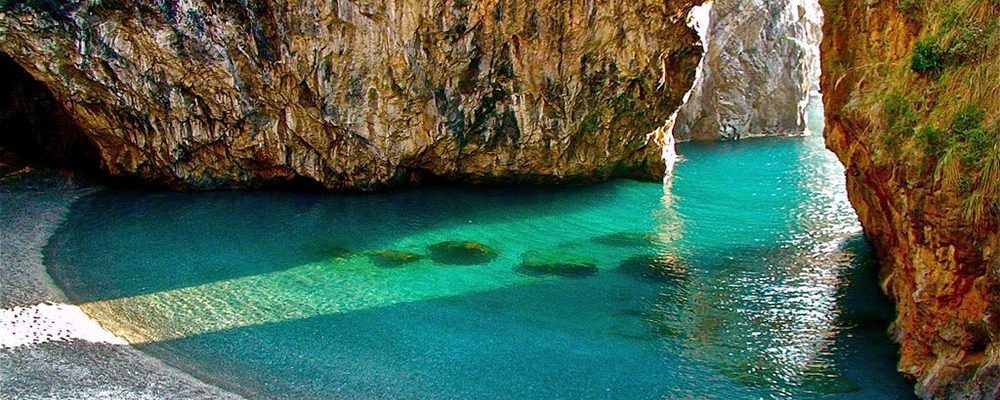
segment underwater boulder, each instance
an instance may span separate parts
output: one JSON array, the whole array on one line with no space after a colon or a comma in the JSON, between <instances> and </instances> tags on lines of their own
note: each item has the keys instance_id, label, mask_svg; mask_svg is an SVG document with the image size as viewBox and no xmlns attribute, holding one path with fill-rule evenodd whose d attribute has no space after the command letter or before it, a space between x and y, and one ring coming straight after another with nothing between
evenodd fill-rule
<instances>
[{"instance_id":1,"label":"underwater boulder","mask_svg":"<svg viewBox=\"0 0 1000 400\"><path fill-rule=\"evenodd\" d=\"M653 331L641 321L636 322L619 322L612 325L609 329L608 335L611 336L623 339L647 342L661 339L660 335Z\"/></svg>"},{"instance_id":2,"label":"underwater boulder","mask_svg":"<svg viewBox=\"0 0 1000 400\"><path fill-rule=\"evenodd\" d=\"M415 253L396 250L381 250L368 253L368 257L377 267L384 268L395 268L418 261L423 258L423 256Z\"/></svg>"},{"instance_id":3,"label":"underwater boulder","mask_svg":"<svg viewBox=\"0 0 1000 400\"><path fill-rule=\"evenodd\" d=\"M681 260L674 256L659 256L651 254L644 254L631 257L620 262L619 267L615 270L621 273L639 279L665 283L675 283L687 280L689 274L685 266Z\"/></svg>"},{"instance_id":4,"label":"underwater boulder","mask_svg":"<svg viewBox=\"0 0 1000 400\"><path fill-rule=\"evenodd\" d=\"M330 246L319 249L317 253L320 257L324 259L345 259L350 257L353 253L353 251L345 247L339 246Z\"/></svg>"},{"instance_id":5,"label":"underwater boulder","mask_svg":"<svg viewBox=\"0 0 1000 400\"><path fill-rule=\"evenodd\" d=\"M623 231L597 236L590 239L594 243L614 247L646 247L655 243L656 237L648 233L629 231Z\"/></svg>"},{"instance_id":6,"label":"underwater boulder","mask_svg":"<svg viewBox=\"0 0 1000 400\"><path fill-rule=\"evenodd\" d=\"M559 251L548 251L530 250L523 253L521 257L522 261L520 265L514 269L518 272L527 275L538 276L553 275L571 277L580 277L592 275L598 271L595 260L570 253Z\"/></svg>"},{"instance_id":7,"label":"underwater boulder","mask_svg":"<svg viewBox=\"0 0 1000 400\"><path fill-rule=\"evenodd\" d=\"M479 242L471 241L444 241L428 246L429 258L438 264L453 265L473 265L484 264L492 261L498 257L499 252L487 245Z\"/></svg>"}]
</instances>

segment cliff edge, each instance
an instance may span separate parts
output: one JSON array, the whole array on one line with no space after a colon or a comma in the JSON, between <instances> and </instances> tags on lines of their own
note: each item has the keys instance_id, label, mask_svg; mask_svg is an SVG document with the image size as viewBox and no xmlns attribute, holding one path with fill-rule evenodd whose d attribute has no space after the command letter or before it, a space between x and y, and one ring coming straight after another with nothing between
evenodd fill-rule
<instances>
[{"instance_id":1,"label":"cliff edge","mask_svg":"<svg viewBox=\"0 0 1000 400\"><path fill-rule=\"evenodd\" d=\"M868 237L874 242L880 259L883 290L896 302L897 316L890 333L900 345L900 371L916 380L916 392L922 398L1000 399L1000 270L997 258L997 204L1000 174L1000 59L1000 2L983 0L939 1L900 0L892 1L822 1L825 15L821 88L824 94L827 144L845 164L849 195Z\"/></svg>"}]
</instances>

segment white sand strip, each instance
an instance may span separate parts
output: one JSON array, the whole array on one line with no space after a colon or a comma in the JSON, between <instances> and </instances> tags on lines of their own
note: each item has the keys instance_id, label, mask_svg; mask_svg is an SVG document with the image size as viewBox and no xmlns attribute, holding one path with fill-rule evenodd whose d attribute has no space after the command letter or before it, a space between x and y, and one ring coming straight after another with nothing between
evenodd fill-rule
<instances>
[{"instance_id":1,"label":"white sand strip","mask_svg":"<svg viewBox=\"0 0 1000 400\"><path fill-rule=\"evenodd\" d=\"M0 181L0 399L107 399L111 400L156 399L239 399L236 395L214 387L137 350L101 327L77 306L67 304L66 296L55 285L45 270L42 251L76 199L96 190L81 187L70 178L57 173L43 171L25 174L15 179Z\"/></svg>"},{"instance_id":2,"label":"white sand strip","mask_svg":"<svg viewBox=\"0 0 1000 400\"><path fill-rule=\"evenodd\" d=\"M66 304L43 304L25 307L16 307L0 310L0 348L11 348L29 345L35 345L55 341L83 340L94 343L101 343L123 345L127 343L104 329L94 321L77 306Z\"/></svg>"}]
</instances>

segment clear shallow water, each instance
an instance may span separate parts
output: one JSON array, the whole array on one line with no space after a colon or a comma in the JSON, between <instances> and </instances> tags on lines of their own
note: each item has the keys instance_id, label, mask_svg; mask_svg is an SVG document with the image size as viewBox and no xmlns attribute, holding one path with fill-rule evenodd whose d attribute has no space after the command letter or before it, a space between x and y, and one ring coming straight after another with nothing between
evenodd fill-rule
<instances>
[{"instance_id":1,"label":"clear shallow water","mask_svg":"<svg viewBox=\"0 0 1000 400\"><path fill-rule=\"evenodd\" d=\"M911 398L909 385L894 372L895 350L883 333L893 310L877 291L871 254L844 193L842 169L818 137L745 141L737 144L683 144L678 151L684 158L669 186L628 181L574 188L425 188L378 195L333 195L288 193L150 193L107 190L79 201L46 250L48 270L72 299L107 327L147 352L211 382L254 398L669 398L673 399L812 398L830 399ZM474 241L494 248L497 257L478 265L445 265L443 256L432 261L428 247L444 241ZM597 272L572 276L529 273L521 263L538 258L596 265ZM381 250L409 251L424 258L396 267L372 255Z\"/></svg>"}]
</instances>

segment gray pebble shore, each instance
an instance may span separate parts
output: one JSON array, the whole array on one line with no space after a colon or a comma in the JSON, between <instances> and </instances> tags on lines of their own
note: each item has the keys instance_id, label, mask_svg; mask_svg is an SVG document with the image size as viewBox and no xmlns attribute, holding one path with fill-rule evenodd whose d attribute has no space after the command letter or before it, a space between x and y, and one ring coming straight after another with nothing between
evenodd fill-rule
<instances>
[{"instance_id":1,"label":"gray pebble shore","mask_svg":"<svg viewBox=\"0 0 1000 400\"><path fill-rule=\"evenodd\" d=\"M51 340L0 349L0 399L230 399L239 397L203 382L127 345L98 343L77 339ZM54 285L43 264L43 248L68 212L74 201L98 189L89 187L56 172L44 171L26 173L0 181L0 308L7 311L17 307L67 303L66 296ZM44 327L40 330L43 336L63 336L62 332L46 332Z\"/></svg>"}]
</instances>

